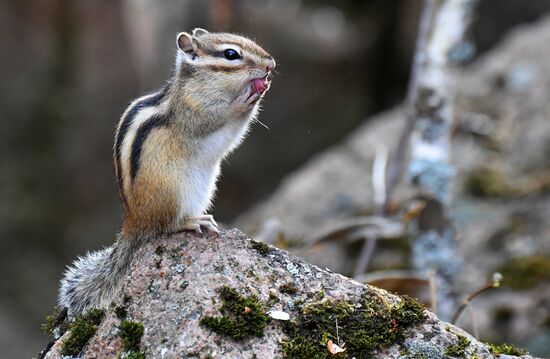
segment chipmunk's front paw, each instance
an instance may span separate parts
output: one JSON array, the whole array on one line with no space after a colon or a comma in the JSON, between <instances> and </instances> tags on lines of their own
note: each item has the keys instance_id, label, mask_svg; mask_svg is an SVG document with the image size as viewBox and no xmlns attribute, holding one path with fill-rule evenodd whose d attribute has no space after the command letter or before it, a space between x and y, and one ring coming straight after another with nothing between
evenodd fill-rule
<instances>
[{"instance_id":1,"label":"chipmunk's front paw","mask_svg":"<svg viewBox=\"0 0 550 359\"><path fill-rule=\"evenodd\" d=\"M206 214L200 216L188 218L184 221L182 229L183 230L195 231L197 233L202 234L202 229L203 227L207 230L214 233L219 234L218 226L212 215Z\"/></svg>"}]
</instances>

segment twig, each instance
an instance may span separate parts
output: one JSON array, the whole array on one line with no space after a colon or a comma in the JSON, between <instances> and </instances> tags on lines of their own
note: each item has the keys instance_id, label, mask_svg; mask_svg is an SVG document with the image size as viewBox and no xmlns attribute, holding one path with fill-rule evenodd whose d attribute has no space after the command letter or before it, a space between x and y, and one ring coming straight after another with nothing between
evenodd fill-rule
<instances>
[{"instance_id":1,"label":"twig","mask_svg":"<svg viewBox=\"0 0 550 359\"><path fill-rule=\"evenodd\" d=\"M372 168L372 178L374 197L374 202L377 215L382 215L384 212L384 207L386 200L386 173L388 158L388 147L378 141L375 145L375 156ZM354 276L357 276L367 271L370 261L375 249L378 237L374 235L369 235L365 237L365 242L361 250L354 272Z\"/></svg>"},{"instance_id":2,"label":"twig","mask_svg":"<svg viewBox=\"0 0 550 359\"><path fill-rule=\"evenodd\" d=\"M374 194L374 203L377 209L378 214L383 213L383 210L386 199L386 172L388 160L388 150L387 146L382 143L375 143L375 157L373 163L372 174L372 178Z\"/></svg>"},{"instance_id":3,"label":"twig","mask_svg":"<svg viewBox=\"0 0 550 359\"><path fill-rule=\"evenodd\" d=\"M500 283L502 279L502 275L499 273L494 273L493 275L492 282L487 284L470 294L464 299L462 303L457 309L452 318L451 324L455 324L464 310L464 309L468 307L473 300L475 298L483 293L488 291L492 289L500 287Z\"/></svg>"},{"instance_id":4,"label":"twig","mask_svg":"<svg viewBox=\"0 0 550 359\"><path fill-rule=\"evenodd\" d=\"M470 315L471 323L472 321L472 326L473 336L477 339L479 339L479 332L477 318L475 315L474 311L472 306L468 306L468 311Z\"/></svg>"},{"instance_id":5,"label":"twig","mask_svg":"<svg viewBox=\"0 0 550 359\"><path fill-rule=\"evenodd\" d=\"M430 305L432 309L432 312L436 313L437 311L437 286L435 278L435 271L431 270L429 274L429 279L430 299Z\"/></svg>"},{"instance_id":6,"label":"twig","mask_svg":"<svg viewBox=\"0 0 550 359\"><path fill-rule=\"evenodd\" d=\"M338 320L336 317L336 326L337 342L340 347L341 345L339 335L339 331Z\"/></svg>"},{"instance_id":7,"label":"twig","mask_svg":"<svg viewBox=\"0 0 550 359\"><path fill-rule=\"evenodd\" d=\"M415 124L416 114L413 109L418 95L418 81L421 68L425 58L425 54L423 50L425 46L434 14L435 5L435 1L426 1L421 16L417 41L415 48L415 53L411 68L411 77L409 81L405 106L406 115L404 127L402 132L394 155L388 166L385 202L384 207L387 210L391 204L393 193L402 175L402 171L408 146L409 139Z\"/></svg>"},{"instance_id":8,"label":"twig","mask_svg":"<svg viewBox=\"0 0 550 359\"><path fill-rule=\"evenodd\" d=\"M388 239L395 238L405 235L404 225L400 220L377 216L362 216L343 220L339 220L334 223L330 222L322 226L318 230L314 231L303 240L311 246L323 241L339 240L347 242L354 242L371 236L380 239Z\"/></svg>"},{"instance_id":9,"label":"twig","mask_svg":"<svg viewBox=\"0 0 550 359\"><path fill-rule=\"evenodd\" d=\"M354 278L366 272L368 268L370 261L376 247L377 237L370 235L372 236L367 236L363 245L355 267L354 274Z\"/></svg>"}]
</instances>

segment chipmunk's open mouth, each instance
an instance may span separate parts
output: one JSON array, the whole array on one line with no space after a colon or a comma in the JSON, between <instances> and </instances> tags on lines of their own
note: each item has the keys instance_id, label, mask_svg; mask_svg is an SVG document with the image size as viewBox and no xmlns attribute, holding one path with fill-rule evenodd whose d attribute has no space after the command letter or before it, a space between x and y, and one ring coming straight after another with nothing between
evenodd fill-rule
<instances>
[{"instance_id":1,"label":"chipmunk's open mouth","mask_svg":"<svg viewBox=\"0 0 550 359\"><path fill-rule=\"evenodd\" d=\"M261 78L256 78L252 80L253 89L258 93L261 95L262 94L268 89L270 84L270 80L268 79L268 75L265 76Z\"/></svg>"}]
</instances>

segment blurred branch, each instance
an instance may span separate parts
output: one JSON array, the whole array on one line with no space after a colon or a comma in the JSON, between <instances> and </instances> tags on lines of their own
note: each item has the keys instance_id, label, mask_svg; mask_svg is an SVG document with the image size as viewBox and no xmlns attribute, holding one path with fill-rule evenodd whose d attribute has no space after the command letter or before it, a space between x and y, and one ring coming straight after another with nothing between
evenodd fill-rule
<instances>
[{"instance_id":1,"label":"blurred branch","mask_svg":"<svg viewBox=\"0 0 550 359\"><path fill-rule=\"evenodd\" d=\"M335 223L323 227L306 238L305 242L310 244L311 246L323 241L340 240L348 243L371 237L382 239L396 238L404 235L404 226L401 221L374 216L368 217L361 217L342 220Z\"/></svg>"},{"instance_id":2,"label":"blurred branch","mask_svg":"<svg viewBox=\"0 0 550 359\"><path fill-rule=\"evenodd\" d=\"M435 1L426 1L424 7L420 21L419 30L414 57L411 69L411 77L408 86L407 95L405 103L406 118L405 119L405 125L398 143L396 151L392 159L388 165L385 201L386 210L391 204L393 193L402 175L402 170L406 155L408 142L414 126L416 116L413 110L417 97L419 72L424 62L425 54L424 50L433 16Z\"/></svg>"},{"instance_id":3,"label":"blurred branch","mask_svg":"<svg viewBox=\"0 0 550 359\"><path fill-rule=\"evenodd\" d=\"M434 272L433 270L429 272L429 281L430 301L430 307L433 312L437 312L437 285L435 279L435 270Z\"/></svg>"},{"instance_id":4,"label":"blurred branch","mask_svg":"<svg viewBox=\"0 0 550 359\"><path fill-rule=\"evenodd\" d=\"M373 182L376 214L380 215L389 208L394 190L399 181L406 152L406 148L414 123L413 111L409 110L406 119L405 127L399 140L397 149L392 161L388 162L388 154L386 146L383 150L383 158L378 146L377 149L375 159L373 166ZM407 98L407 109L413 109L412 105L417 96L417 90L418 72L424 60L424 52L418 50L424 48L433 14L434 5L434 1L428 1L425 6L421 20L418 39L416 46L415 57L413 62L411 79L409 83ZM370 260L375 250L377 238L372 236L366 238L365 242L361 250L354 272L354 276L358 276L366 272L368 268ZM384 161L384 167L381 166L381 156ZM383 186L379 183L384 180Z\"/></svg>"},{"instance_id":5,"label":"blurred branch","mask_svg":"<svg viewBox=\"0 0 550 359\"><path fill-rule=\"evenodd\" d=\"M464 36L471 21L476 0L427 0L423 15L421 30L407 103L408 121L403 137L410 138L411 157L408 172L412 184L417 190L417 197L425 198L427 205L411 224L414 239L412 261L415 268L426 271L435 271L435 281L438 315L445 319L449 318L453 309L456 305L456 296L452 287L461 264L454 247L455 234L448 216L455 170L450 162L450 144L453 116L454 89L452 83L452 67L465 58L463 48L471 48L465 45Z\"/></svg>"},{"instance_id":6,"label":"blurred branch","mask_svg":"<svg viewBox=\"0 0 550 359\"><path fill-rule=\"evenodd\" d=\"M383 207L386 200L386 173L388 158L388 150L387 146L382 143L375 143L375 156L373 164L372 174L372 178L374 193L374 201L375 205L379 212L383 212Z\"/></svg>"}]
</instances>

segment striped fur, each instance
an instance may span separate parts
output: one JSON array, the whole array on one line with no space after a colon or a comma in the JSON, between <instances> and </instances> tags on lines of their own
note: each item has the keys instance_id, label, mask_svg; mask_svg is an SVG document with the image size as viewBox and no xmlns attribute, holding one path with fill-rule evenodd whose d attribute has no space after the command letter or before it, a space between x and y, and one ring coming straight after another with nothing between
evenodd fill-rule
<instances>
[{"instance_id":1,"label":"striped fur","mask_svg":"<svg viewBox=\"0 0 550 359\"><path fill-rule=\"evenodd\" d=\"M129 128L139 111L148 107L157 106L167 93L168 85L163 90L140 98L134 101L125 112L122 117L117 128L114 144L114 155L115 171L119 188L120 195L124 205L126 208L127 202L124 193L123 187L121 157L121 149L122 143L127 133Z\"/></svg>"},{"instance_id":2,"label":"striped fur","mask_svg":"<svg viewBox=\"0 0 550 359\"><path fill-rule=\"evenodd\" d=\"M211 204L222 159L240 143L258 111L258 104L263 94L256 91L251 80L265 77L275 63L268 53L249 39L231 34L211 34L203 30L196 30L193 36L185 33L185 48L178 51L174 76L162 90L135 100L122 115L115 136L113 154L116 175L124 210L124 222L119 237L113 246L87 255L77 260L66 271L59 293L59 304L69 308L69 313L73 315L92 307L108 305L119 289L121 281L127 272L135 251L151 238L158 235L183 230L200 230L201 225L216 230L215 220L204 214ZM242 55L242 59L230 60L224 58L223 51L230 47Z\"/></svg>"},{"instance_id":3,"label":"striped fur","mask_svg":"<svg viewBox=\"0 0 550 359\"><path fill-rule=\"evenodd\" d=\"M169 121L169 114L158 114L147 120L147 121L140 125L136 132L135 138L131 148L131 160L130 158L131 180L133 184L133 180L134 181L140 166L141 155L145 141L149 135L155 128L168 125Z\"/></svg>"}]
</instances>

